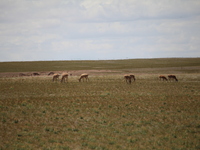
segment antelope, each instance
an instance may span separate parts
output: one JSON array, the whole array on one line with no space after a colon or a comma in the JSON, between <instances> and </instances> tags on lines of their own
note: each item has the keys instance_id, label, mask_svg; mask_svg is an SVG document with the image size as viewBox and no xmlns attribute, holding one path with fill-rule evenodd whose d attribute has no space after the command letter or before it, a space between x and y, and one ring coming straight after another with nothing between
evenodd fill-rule
<instances>
[{"instance_id":1,"label":"antelope","mask_svg":"<svg viewBox=\"0 0 200 150\"><path fill-rule=\"evenodd\" d=\"M61 82L65 82L65 79L68 83L68 73L66 73L62 75Z\"/></svg>"},{"instance_id":2,"label":"antelope","mask_svg":"<svg viewBox=\"0 0 200 150\"><path fill-rule=\"evenodd\" d=\"M136 76L132 74L130 75L129 76L135 81L136 80L135 77Z\"/></svg>"},{"instance_id":3,"label":"antelope","mask_svg":"<svg viewBox=\"0 0 200 150\"><path fill-rule=\"evenodd\" d=\"M26 74L22 73L20 73L19 76L26 76Z\"/></svg>"},{"instance_id":4,"label":"antelope","mask_svg":"<svg viewBox=\"0 0 200 150\"><path fill-rule=\"evenodd\" d=\"M53 77L53 81L57 81L60 75L58 74L54 74Z\"/></svg>"},{"instance_id":5,"label":"antelope","mask_svg":"<svg viewBox=\"0 0 200 150\"><path fill-rule=\"evenodd\" d=\"M41 74L37 73L34 73L31 75L35 76L39 76Z\"/></svg>"},{"instance_id":6,"label":"antelope","mask_svg":"<svg viewBox=\"0 0 200 150\"><path fill-rule=\"evenodd\" d=\"M78 79L80 83L83 78L83 82L85 77L86 81L89 81L88 74L81 74L80 78Z\"/></svg>"},{"instance_id":7,"label":"antelope","mask_svg":"<svg viewBox=\"0 0 200 150\"><path fill-rule=\"evenodd\" d=\"M160 74L159 79L165 81L163 80L168 81L168 80L165 76L161 75Z\"/></svg>"},{"instance_id":8,"label":"antelope","mask_svg":"<svg viewBox=\"0 0 200 150\"><path fill-rule=\"evenodd\" d=\"M178 81L178 80L175 75L168 75L168 79L171 80L173 80Z\"/></svg>"},{"instance_id":9,"label":"antelope","mask_svg":"<svg viewBox=\"0 0 200 150\"><path fill-rule=\"evenodd\" d=\"M124 79L127 81L125 82L131 84L131 78L133 78L129 75L124 75Z\"/></svg>"},{"instance_id":10,"label":"antelope","mask_svg":"<svg viewBox=\"0 0 200 150\"><path fill-rule=\"evenodd\" d=\"M49 75L53 75L55 73L53 72L49 72L48 75L49 77Z\"/></svg>"}]
</instances>

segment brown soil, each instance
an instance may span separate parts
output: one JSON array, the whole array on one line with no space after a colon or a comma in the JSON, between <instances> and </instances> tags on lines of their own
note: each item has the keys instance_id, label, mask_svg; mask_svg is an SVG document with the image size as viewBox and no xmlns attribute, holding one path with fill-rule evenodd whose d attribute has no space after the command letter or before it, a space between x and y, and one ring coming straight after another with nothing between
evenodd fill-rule
<instances>
[{"instance_id":1,"label":"brown soil","mask_svg":"<svg viewBox=\"0 0 200 150\"><path fill-rule=\"evenodd\" d=\"M114 71L116 70L76 70L58 71L51 71L33 72L8 72L0 73L0 77L18 77L27 76L25 77L32 76L38 76L33 74L38 72L39 76L48 76L49 73L52 72L60 74L67 73L72 76L79 76L84 73L88 73L90 75L111 75L115 74L116 75L128 74L132 73L137 74L174 74L180 74L186 72L190 72L200 73L200 66L192 66L188 67L174 67L156 68L135 68L128 70ZM50 76L52 76L51 74Z\"/></svg>"},{"instance_id":2,"label":"brown soil","mask_svg":"<svg viewBox=\"0 0 200 150\"><path fill-rule=\"evenodd\" d=\"M51 72L52 72L60 74L67 73L72 76L79 76L83 73L87 73L91 75L104 75L109 73L110 74L114 73L112 74L121 73L117 71L105 70L72 70L70 71L56 71L40 72L10 72L0 73L0 77L18 77L27 76L25 77L32 76L49 76L47 75ZM38 73L40 75L34 75L34 73ZM52 76L52 75L48 75L50 76Z\"/></svg>"}]
</instances>

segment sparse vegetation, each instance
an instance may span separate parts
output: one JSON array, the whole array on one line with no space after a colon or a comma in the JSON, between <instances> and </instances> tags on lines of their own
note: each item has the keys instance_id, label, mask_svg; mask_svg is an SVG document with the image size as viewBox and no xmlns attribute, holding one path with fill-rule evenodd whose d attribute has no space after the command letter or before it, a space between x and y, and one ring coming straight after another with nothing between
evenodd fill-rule
<instances>
[{"instance_id":1,"label":"sparse vegetation","mask_svg":"<svg viewBox=\"0 0 200 150\"><path fill-rule=\"evenodd\" d=\"M200 62L200 58L164 58L160 59L139 59L117 60L110 60L78 61L46 61L24 62L0 62L0 72L20 72L41 71L51 71L72 70L94 70L96 69L101 70L105 69L114 70L133 71L131 70L137 71L141 71L136 69L145 69L143 68L150 69L148 68L153 69L151 72L155 72L153 68L158 69L160 70L158 71L165 71L170 68L171 71L177 70L179 71L183 71L188 68L184 68L186 67L191 67L191 66L195 67L199 67ZM199 69L193 68L192 67L192 71L196 71L200 72ZM143 73L146 70L142 70ZM164 70L161 69L164 67Z\"/></svg>"},{"instance_id":2,"label":"sparse vegetation","mask_svg":"<svg viewBox=\"0 0 200 150\"><path fill-rule=\"evenodd\" d=\"M0 78L0 110L1 120L0 124L1 130L0 149L65 149L69 150L74 149L131 149L200 149L199 141L200 137L200 108L200 75L198 71L187 72L187 69L177 75L179 82L165 82L159 81L158 74L147 73L145 69L143 74L136 74L136 81L131 84L126 84L121 73L90 76L90 82L78 82L78 76L69 76L69 83L52 82L52 76L13 77L7 78L4 77ZM126 71L122 70L123 74Z\"/></svg>"}]
</instances>

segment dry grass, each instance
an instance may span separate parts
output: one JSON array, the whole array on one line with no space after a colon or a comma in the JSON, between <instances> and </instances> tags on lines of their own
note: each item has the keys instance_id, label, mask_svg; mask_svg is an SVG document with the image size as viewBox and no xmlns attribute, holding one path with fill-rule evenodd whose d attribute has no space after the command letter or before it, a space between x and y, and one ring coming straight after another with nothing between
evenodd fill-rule
<instances>
[{"instance_id":1,"label":"dry grass","mask_svg":"<svg viewBox=\"0 0 200 150\"><path fill-rule=\"evenodd\" d=\"M179 70L182 74L185 69L187 69L184 67L198 67L197 69L193 69L191 70L196 71L199 73L200 62L200 58L163 58L159 59L137 59L115 60L108 60L86 61L45 61L23 62L0 62L0 72L26 72L37 71L41 72L46 71L52 71L73 70L108 70L129 71L134 71L145 72L144 68L146 68L148 72L149 70L150 69L157 69L153 71L155 72L159 67L159 71L163 70L161 69L163 68L165 72L167 70L165 69L176 70L174 71ZM143 69L141 70L136 70L138 69Z\"/></svg>"},{"instance_id":2,"label":"dry grass","mask_svg":"<svg viewBox=\"0 0 200 150\"><path fill-rule=\"evenodd\" d=\"M176 150L191 149L200 149L199 141L200 137L200 90L200 76L197 72L196 74L179 74L178 78L180 82L159 82L157 75L147 74L136 76L136 81L130 85L126 84L120 75L90 76L90 82L78 82L78 77L69 77L69 83L52 82L51 77L34 77L12 78L0 78L0 110L1 120L0 124L1 130L0 149L96 149L100 150L107 149L146 149L172 149Z\"/></svg>"}]
</instances>

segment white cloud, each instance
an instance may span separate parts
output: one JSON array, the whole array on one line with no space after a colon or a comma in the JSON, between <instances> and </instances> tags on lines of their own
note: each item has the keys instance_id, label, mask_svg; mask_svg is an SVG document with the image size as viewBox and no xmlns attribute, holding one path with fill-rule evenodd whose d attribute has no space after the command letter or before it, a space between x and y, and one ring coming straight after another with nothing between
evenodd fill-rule
<instances>
[{"instance_id":1,"label":"white cloud","mask_svg":"<svg viewBox=\"0 0 200 150\"><path fill-rule=\"evenodd\" d=\"M47 0L42 1L32 0L23 0L19 1L7 0L2 0L0 3L0 61L40 60L69 59L105 59L149 57L193 57L200 56L200 46L199 42L200 36L200 0L192 0L188 1L182 0L171 1L165 0L158 1L158 0L141 1L131 0L108 0L104 1L100 0Z\"/></svg>"}]
</instances>

